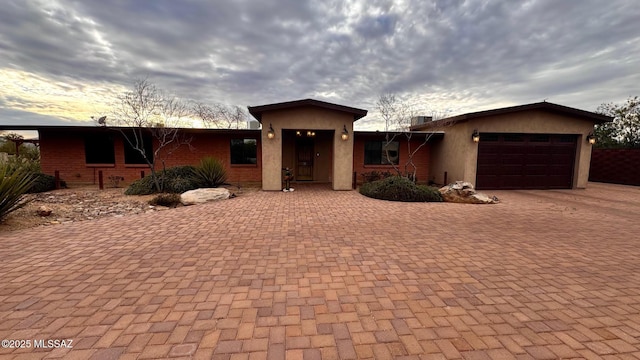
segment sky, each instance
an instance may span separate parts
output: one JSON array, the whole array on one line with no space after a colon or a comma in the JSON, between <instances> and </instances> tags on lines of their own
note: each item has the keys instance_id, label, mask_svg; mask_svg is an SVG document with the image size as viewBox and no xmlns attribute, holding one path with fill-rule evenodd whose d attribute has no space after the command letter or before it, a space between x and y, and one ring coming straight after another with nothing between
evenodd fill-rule
<instances>
[{"instance_id":1,"label":"sky","mask_svg":"<svg viewBox=\"0 0 640 360\"><path fill-rule=\"evenodd\" d=\"M451 115L543 101L594 111L604 102L622 103L630 96L640 95L640 11L637 0L397 0L312 1L298 0L249 0L61 1L3 0L0 12L0 125L17 124L57 125L90 124L90 117L108 113L119 95L131 89L135 80L145 79L181 98L207 104L222 103L244 107L309 98L370 110L368 116L356 122L356 130L384 130L384 125L375 109L379 95L394 93L421 115L442 114Z\"/></svg>"}]
</instances>

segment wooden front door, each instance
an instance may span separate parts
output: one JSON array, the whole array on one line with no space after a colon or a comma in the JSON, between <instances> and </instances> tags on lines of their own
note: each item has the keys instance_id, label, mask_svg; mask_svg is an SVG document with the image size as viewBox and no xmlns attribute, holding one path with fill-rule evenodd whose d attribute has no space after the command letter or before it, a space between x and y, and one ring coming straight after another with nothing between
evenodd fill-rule
<instances>
[{"instance_id":1,"label":"wooden front door","mask_svg":"<svg viewBox=\"0 0 640 360\"><path fill-rule=\"evenodd\" d=\"M302 138L296 140L296 168L297 166L295 180L308 181L313 180L313 172L314 150L314 143L312 138Z\"/></svg>"}]
</instances>

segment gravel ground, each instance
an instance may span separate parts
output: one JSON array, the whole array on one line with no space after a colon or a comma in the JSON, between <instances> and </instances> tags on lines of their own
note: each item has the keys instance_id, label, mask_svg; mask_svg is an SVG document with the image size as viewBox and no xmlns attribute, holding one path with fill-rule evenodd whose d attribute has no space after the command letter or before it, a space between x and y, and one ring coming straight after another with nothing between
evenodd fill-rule
<instances>
[{"instance_id":1,"label":"gravel ground","mask_svg":"<svg viewBox=\"0 0 640 360\"><path fill-rule=\"evenodd\" d=\"M87 221L103 217L120 216L120 217L152 211L162 211L170 208L158 206L152 206L147 203L154 195L136 196L124 195L125 188L110 188L100 191L96 186L79 188L63 189L43 193L26 195L25 200L29 201L26 206L10 214L0 225L0 235L4 232L12 231L40 226L50 226L68 222ZM237 195L245 195L257 191L257 188L244 188L240 191L235 187L229 187L229 190ZM52 209L51 215L47 217L42 217L37 214L37 209L43 205Z\"/></svg>"}]
</instances>

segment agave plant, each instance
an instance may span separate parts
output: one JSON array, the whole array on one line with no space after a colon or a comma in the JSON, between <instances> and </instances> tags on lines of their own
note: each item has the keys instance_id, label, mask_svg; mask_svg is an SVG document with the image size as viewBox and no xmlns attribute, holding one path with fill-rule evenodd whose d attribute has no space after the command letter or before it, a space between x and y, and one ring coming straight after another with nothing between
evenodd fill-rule
<instances>
[{"instance_id":1,"label":"agave plant","mask_svg":"<svg viewBox=\"0 0 640 360\"><path fill-rule=\"evenodd\" d=\"M219 160L211 157L204 157L201 161L199 166L195 168L194 172L199 181L206 187L217 187L225 183L227 178L226 170L223 163Z\"/></svg>"},{"instance_id":2,"label":"agave plant","mask_svg":"<svg viewBox=\"0 0 640 360\"><path fill-rule=\"evenodd\" d=\"M4 220L7 215L14 211L19 209L28 203L23 200L23 195L29 190L33 183L34 179L31 174L23 170L18 169L13 171L7 166L0 165L0 222Z\"/></svg>"}]
</instances>

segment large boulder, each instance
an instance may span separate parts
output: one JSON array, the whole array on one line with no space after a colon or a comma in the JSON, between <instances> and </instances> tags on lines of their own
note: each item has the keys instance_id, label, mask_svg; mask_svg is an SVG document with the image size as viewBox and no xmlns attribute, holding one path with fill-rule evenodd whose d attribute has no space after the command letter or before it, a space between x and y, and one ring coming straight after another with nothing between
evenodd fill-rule
<instances>
[{"instance_id":1,"label":"large boulder","mask_svg":"<svg viewBox=\"0 0 640 360\"><path fill-rule=\"evenodd\" d=\"M471 183L462 181L457 181L457 182L447 185L439 189L444 201L449 202L460 203L483 204L492 204L500 202L495 196L491 198L481 193L477 193Z\"/></svg>"},{"instance_id":2,"label":"large boulder","mask_svg":"<svg viewBox=\"0 0 640 360\"><path fill-rule=\"evenodd\" d=\"M225 188L201 188L192 190L185 192L180 195L180 200L183 205L190 205L204 203L209 201L213 201L227 199L230 197L230 192Z\"/></svg>"}]
</instances>

